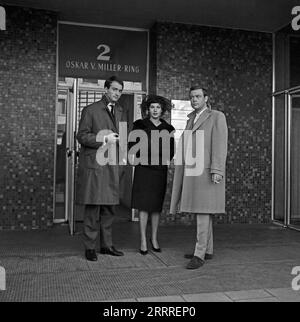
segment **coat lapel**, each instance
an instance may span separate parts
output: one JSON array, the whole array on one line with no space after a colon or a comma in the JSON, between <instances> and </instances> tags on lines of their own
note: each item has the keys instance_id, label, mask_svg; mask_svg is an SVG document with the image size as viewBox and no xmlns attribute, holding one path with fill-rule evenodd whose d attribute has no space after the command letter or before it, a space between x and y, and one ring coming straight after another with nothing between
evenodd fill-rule
<instances>
[{"instance_id":1,"label":"coat lapel","mask_svg":"<svg viewBox=\"0 0 300 322\"><path fill-rule=\"evenodd\" d=\"M196 116L196 115L195 111L192 112L187 115L188 119L189 118L187 122L187 124L185 130L191 130L193 127L193 123Z\"/></svg>"},{"instance_id":2,"label":"coat lapel","mask_svg":"<svg viewBox=\"0 0 300 322\"><path fill-rule=\"evenodd\" d=\"M109 102L105 95L104 95L101 101L103 104L103 108L108 115L112 123L114 130L114 131L118 133L119 126L119 120L121 119L122 113L122 108L120 105L116 104L114 110L115 115L114 119L113 117L108 109L107 105Z\"/></svg>"},{"instance_id":3,"label":"coat lapel","mask_svg":"<svg viewBox=\"0 0 300 322\"><path fill-rule=\"evenodd\" d=\"M211 110L207 108L200 116L194 125L193 124L192 131L193 131L197 130L211 115Z\"/></svg>"},{"instance_id":4,"label":"coat lapel","mask_svg":"<svg viewBox=\"0 0 300 322\"><path fill-rule=\"evenodd\" d=\"M114 124L118 132L119 132L119 122L121 121L123 110L121 106L117 104L115 106L115 117Z\"/></svg>"}]
</instances>

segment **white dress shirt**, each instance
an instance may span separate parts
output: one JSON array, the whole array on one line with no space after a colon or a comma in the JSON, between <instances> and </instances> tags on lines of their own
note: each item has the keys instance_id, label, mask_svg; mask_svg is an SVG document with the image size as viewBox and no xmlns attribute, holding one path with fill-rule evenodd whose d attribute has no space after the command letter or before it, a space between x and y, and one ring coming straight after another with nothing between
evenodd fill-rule
<instances>
[{"instance_id":1,"label":"white dress shirt","mask_svg":"<svg viewBox=\"0 0 300 322\"><path fill-rule=\"evenodd\" d=\"M200 116L207 108L206 106L203 110L198 113L196 113L196 116L194 120L194 125L196 123Z\"/></svg>"},{"instance_id":2,"label":"white dress shirt","mask_svg":"<svg viewBox=\"0 0 300 322\"><path fill-rule=\"evenodd\" d=\"M107 106L111 114L114 116L114 110L115 104L110 102Z\"/></svg>"}]
</instances>

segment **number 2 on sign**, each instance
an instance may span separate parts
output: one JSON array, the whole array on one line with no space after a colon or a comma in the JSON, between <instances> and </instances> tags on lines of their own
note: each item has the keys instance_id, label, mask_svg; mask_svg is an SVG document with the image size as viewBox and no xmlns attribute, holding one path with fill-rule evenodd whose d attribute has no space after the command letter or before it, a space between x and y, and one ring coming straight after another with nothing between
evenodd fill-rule
<instances>
[{"instance_id":1,"label":"number 2 on sign","mask_svg":"<svg viewBox=\"0 0 300 322\"><path fill-rule=\"evenodd\" d=\"M295 266L297 267L293 267L291 274L296 276L292 281L292 289L295 291L299 291L300 289L300 266Z\"/></svg>"},{"instance_id":2,"label":"number 2 on sign","mask_svg":"<svg viewBox=\"0 0 300 322\"><path fill-rule=\"evenodd\" d=\"M97 60L108 61L110 60L110 56L106 54L109 54L110 52L110 47L108 45L104 44L99 44L97 48L97 49L102 52L98 55Z\"/></svg>"}]
</instances>

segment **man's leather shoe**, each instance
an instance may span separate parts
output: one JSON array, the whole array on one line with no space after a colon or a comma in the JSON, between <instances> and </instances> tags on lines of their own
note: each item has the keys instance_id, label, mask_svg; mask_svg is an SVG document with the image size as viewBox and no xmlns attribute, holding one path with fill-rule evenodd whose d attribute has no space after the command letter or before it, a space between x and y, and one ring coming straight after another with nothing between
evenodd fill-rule
<instances>
[{"instance_id":1,"label":"man's leather shoe","mask_svg":"<svg viewBox=\"0 0 300 322\"><path fill-rule=\"evenodd\" d=\"M188 259L192 259L194 255L192 254L186 254L185 253L184 258Z\"/></svg>"},{"instance_id":2,"label":"man's leather shoe","mask_svg":"<svg viewBox=\"0 0 300 322\"><path fill-rule=\"evenodd\" d=\"M186 267L188 269L196 269L200 267L204 264L204 261L200 258L196 256L193 256L193 257Z\"/></svg>"},{"instance_id":3,"label":"man's leather shoe","mask_svg":"<svg viewBox=\"0 0 300 322\"><path fill-rule=\"evenodd\" d=\"M205 254L205 260L209 260L213 258L213 254ZM192 254L186 254L185 253L184 258L189 259L191 259L195 256Z\"/></svg>"},{"instance_id":4,"label":"man's leather shoe","mask_svg":"<svg viewBox=\"0 0 300 322\"><path fill-rule=\"evenodd\" d=\"M108 248L100 248L100 253L103 254L115 256L123 256L124 254L124 253L115 249L114 246L112 246Z\"/></svg>"},{"instance_id":5,"label":"man's leather shoe","mask_svg":"<svg viewBox=\"0 0 300 322\"><path fill-rule=\"evenodd\" d=\"M85 252L85 256L87 260L92 261L97 261L97 255L95 250L91 249L87 249Z\"/></svg>"},{"instance_id":6,"label":"man's leather shoe","mask_svg":"<svg viewBox=\"0 0 300 322\"><path fill-rule=\"evenodd\" d=\"M206 252L205 256L205 260L211 260L213 258L213 254L207 254Z\"/></svg>"}]
</instances>

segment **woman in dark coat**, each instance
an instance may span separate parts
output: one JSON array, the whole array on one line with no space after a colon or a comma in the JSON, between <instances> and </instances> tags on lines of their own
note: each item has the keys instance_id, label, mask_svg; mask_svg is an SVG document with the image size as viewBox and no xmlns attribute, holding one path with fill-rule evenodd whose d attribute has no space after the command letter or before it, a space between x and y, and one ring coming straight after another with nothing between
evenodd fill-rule
<instances>
[{"instance_id":1,"label":"woman in dark coat","mask_svg":"<svg viewBox=\"0 0 300 322\"><path fill-rule=\"evenodd\" d=\"M148 217L151 216L151 220L152 232L150 240L152 251L161 252L157 239L157 235L160 213L161 212L166 190L167 182L168 165L174 155L174 127L161 118L168 109L169 112L172 106L170 101L160 96L150 95L145 97L141 106L143 118L134 122L132 131L129 137L129 154L134 155L135 160L134 163L135 167L134 174L132 194L132 208L138 209L140 222L140 235L141 239L140 254L145 255L148 253L146 233ZM136 130L141 130L142 138Z\"/></svg>"}]
</instances>

